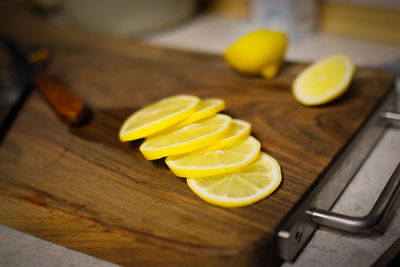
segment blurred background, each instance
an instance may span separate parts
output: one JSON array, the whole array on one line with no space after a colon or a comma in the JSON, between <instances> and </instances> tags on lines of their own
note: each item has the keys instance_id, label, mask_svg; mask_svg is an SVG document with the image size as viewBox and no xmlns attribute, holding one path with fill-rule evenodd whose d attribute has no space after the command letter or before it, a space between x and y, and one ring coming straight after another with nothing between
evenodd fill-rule
<instances>
[{"instance_id":1,"label":"blurred background","mask_svg":"<svg viewBox=\"0 0 400 267\"><path fill-rule=\"evenodd\" d=\"M394 0L228 0L155 0L151 1L139 0L84 0L32 0L33 5L43 14L60 23L67 23L81 28L118 36L138 38L146 42L157 45L215 53L222 53L230 43L249 31L261 28L283 31L290 36L290 45L286 56L290 60L311 61L331 53L342 51L351 54L358 65L369 65L390 67L398 70L397 64L400 59L400 35L397 28L400 23L400 1Z\"/></svg>"}]
</instances>

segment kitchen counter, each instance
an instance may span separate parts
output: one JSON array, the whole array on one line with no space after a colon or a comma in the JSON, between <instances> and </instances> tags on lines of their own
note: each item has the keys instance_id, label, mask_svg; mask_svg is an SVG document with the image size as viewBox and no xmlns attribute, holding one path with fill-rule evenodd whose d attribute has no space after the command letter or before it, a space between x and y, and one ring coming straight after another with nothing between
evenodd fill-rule
<instances>
[{"instance_id":1,"label":"kitchen counter","mask_svg":"<svg viewBox=\"0 0 400 267\"><path fill-rule=\"evenodd\" d=\"M301 255L294 264L284 263L284 266L342 266L346 265L359 266L372 265L400 236L400 214L399 210L400 202L398 198L384 224L386 232L381 234L382 228L378 229L374 234L357 236L322 228L318 230L313 238ZM385 133L383 137L337 203L333 210L354 215L364 215L371 208L390 175L399 161L400 141L400 129L390 128ZM0 266L91 266L113 266L114 264L74 251L0 225ZM205 15L196 18L187 23L169 30L146 36L142 39L150 44L215 53L221 53L227 45L243 33L242 22L213 15ZM396 64L400 59L400 47L328 35L318 34L309 36L288 49L287 60L306 61L311 61L333 52L342 51L349 53L354 59L357 65L378 67L382 66L400 68Z\"/></svg>"}]
</instances>

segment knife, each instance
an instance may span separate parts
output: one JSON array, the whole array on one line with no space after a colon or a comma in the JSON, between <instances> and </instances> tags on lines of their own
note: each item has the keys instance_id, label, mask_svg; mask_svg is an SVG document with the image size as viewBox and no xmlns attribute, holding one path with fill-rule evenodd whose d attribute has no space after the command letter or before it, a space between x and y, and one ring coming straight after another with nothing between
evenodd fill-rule
<instances>
[{"instance_id":1,"label":"knife","mask_svg":"<svg viewBox=\"0 0 400 267\"><path fill-rule=\"evenodd\" d=\"M64 86L60 82L54 75L50 74L46 71L50 61L50 53L49 49L42 47L33 49L27 53L23 53L14 42L7 38L1 37L0 39L2 46L7 52L11 62L4 67L0 68L0 124L2 136L11 123L20 106L32 87L38 89L62 121L70 125L79 125L87 121L90 112L88 107L83 101Z\"/></svg>"}]
</instances>

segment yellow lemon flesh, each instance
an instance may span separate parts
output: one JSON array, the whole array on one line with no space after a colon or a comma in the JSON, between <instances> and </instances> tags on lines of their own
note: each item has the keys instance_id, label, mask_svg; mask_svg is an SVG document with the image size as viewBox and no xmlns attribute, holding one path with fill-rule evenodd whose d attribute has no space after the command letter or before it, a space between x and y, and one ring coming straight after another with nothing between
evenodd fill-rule
<instances>
[{"instance_id":1,"label":"yellow lemon flesh","mask_svg":"<svg viewBox=\"0 0 400 267\"><path fill-rule=\"evenodd\" d=\"M170 126L187 117L195 111L200 103L200 99L198 97L187 95L175 95L177 96L168 97L147 106L135 112L126 119L120 128L119 135L120 140L124 142L139 139L154 134L154 133Z\"/></svg>"},{"instance_id":2,"label":"yellow lemon flesh","mask_svg":"<svg viewBox=\"0 0 400 267\"><path fill-rule=\"evenodd\" d=\"M188 178L187 183L194 193L207 202L216 205L224 207L237 207L250 205L268 196L278 187L281 182L281 172L280 167L276 160L264 153L260 152L256 161L240 170L230 173L199 178Z\"/></svg>"},{"instance_id":3,"label":"yellow lemon flesh","mask_svg":"<svg viewBox=\"0 0 400 267\"><path fill-rule=\"evenodd\" d=\"M287 45L287 37L285 33L265 30L258 30L244 36L227 48L223 56L230 66L240 73L251 75L260 74L266 78L273 78L277 73L283 60Z\"/></svg>"},{"instance_id":4,"label":"yellow lemon flesh","mask_svg":"<svg viewBox=\"0 0 400 267\"><path fill-rule=\"evenodd\" d=\"M200 121L189 124L183 127L165 134L148 137L139 148L146 159L151 160L158 159L167 156L180 154L190 152L204 147L223 138L228 133L232 119L228 115L218 114L212 117L204 119Z\"/></svg>"},{"instance_id":5,"label":"yellow lemon flesh","mask_svg":"<svg viewBox=\"0 0 400 267\"><path fill-rule=\"evenodd\" d=\"M198 121L200 120L211 116L214 115L225 108L225 103L222 99L212 98L208 98L201 101L200 106L197 110L188 117L182 121L178 122L177 128L178 127L182 127L193 122Z\"/></svg>"},{"instance_id":6,"label":"yellow lemon flesh","mask_svg":"<svg viewBox=\"0 0 400 267\"><path fill-rule=\"evenodd\" d=\"M182 155L167 157L166 163L175 175L182 177L200 177L231 172L236 171L248 165L255 160L260 150L260 142L251 136L245 140L228 148L209 151L203 150Z\"/></svg>"},{"instance_id":7,"label":"yellow lemon flesh","mask_svg":"<svg viewBox=\"0 0 400 267\"><path fill-rule=\"evenodd\" d=\"M229 131L225 137L214 144L203 149L209 150L207 151L226 148L234 145L248 138L250 134L251 130L251 124L242 120L237 119L233 119L232 124Z\"/></svg>"},{"instance_id":8,"label":"yellow lemon flesh","mask_svg":"<svg viewBox=\"0 0 400 267\"><path fill-rule=\"evenodd\" d=\"M208 98L202 100L196 111L189 116L183 120L182 120L177 123L172 125L161 131L155 133L155 135L164 134L171 131L175 130L191 123L197 121L201 120L205 118L210 117L216 114L220 111L222 111L225 107L225 103L222 99L214 98Z\"/></svg>"},{"instance_id":9,"label":"yellow lemon flesh","mask_svg":"<svg viewBox=\"0 0 400 267\"><path fill-rule=\"evenodd\" d=\"M352 79L355 68L352 60L347 54L335 54L324 58L314 63L301 72L296 78L292 87L292 91L297 101L304 105L311 106L325 104L341 96L347 89Z\"/></svg>"}]
</instances>

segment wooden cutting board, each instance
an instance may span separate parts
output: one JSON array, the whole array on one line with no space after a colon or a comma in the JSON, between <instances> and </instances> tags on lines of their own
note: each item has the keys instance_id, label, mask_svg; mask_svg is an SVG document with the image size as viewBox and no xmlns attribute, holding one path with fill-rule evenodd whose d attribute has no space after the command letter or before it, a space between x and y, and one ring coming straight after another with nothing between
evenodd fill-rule
<instances>
[{"instance_id":1,"label":"wooden cutting board","mask_svg":"<svg viewBox=\"0 0 400 267\"><path fill-rule=\"evenodd\" d=\"M304 107L295 101L290 90L293 79L306 65L286 62L277 78L270 81L257 77L245 77L233 72L219 56L150 47L133 42L80 33L70 29L49 25L22 8L0 13L1 31L15 37L24 45L41 44L49 46L55 52L50 71L60 76L72 91L84 99L92 108L94 115L90 123L80 128L69 128L60 121L36 91L30 95L0 147L0 223L67 247L119 264L139 266L246 266L279 264L276 231L287 215L307 194L326 169L335 159L391 88L394 77L386 72L358 68L348 93L335 102L322 107ZM148 161L137 151L141 141L123 144L118 141L118 130L123 120L132 112L161 98L180 93L192 94L201 97L216 97L224 99L227 105L226 114L252 123L252 134L261 141L262 149L277 159L282 168L283 180L277 191L267 198L251 206L240 208L221 208L206 203L193 194L183 179L173 175L162 160Z\"/></svg>"}]
</instances>

